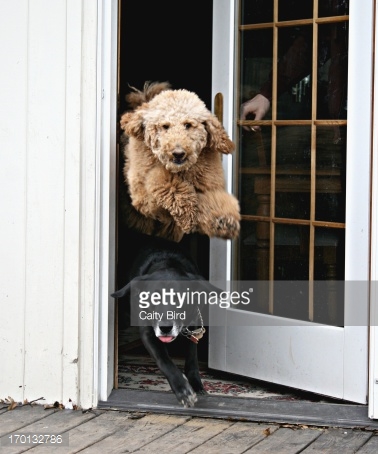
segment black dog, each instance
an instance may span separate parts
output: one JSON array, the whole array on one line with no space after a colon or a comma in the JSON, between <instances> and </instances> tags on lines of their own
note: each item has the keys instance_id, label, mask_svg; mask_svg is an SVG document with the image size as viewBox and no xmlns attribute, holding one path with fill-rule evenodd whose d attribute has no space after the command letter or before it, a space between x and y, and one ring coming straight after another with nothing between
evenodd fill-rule
<instances>
[{"instance_id":1,"label":"black dog","mask_svg":"<svg viewBox=\"0 0 378 454\"><path fill-rule=\"evenodd\" d=\"M199 373L197 351L197 343L205 331L203 324L203 318L198 304L191 305L186 308L185 322L179 318L171 320L168 316L168 311L172 306L160 304L153 306L153 311L145 312L153 317L148 326L139 327L142 342L168 381L179 402L186 407L193 406L197 400L197 394L206 394ZM194 261L175 243L159 238L148 236L144 238L143 245L131 267L129 283L124 287L111 295L118 298L128 297L135 310L137 296L141 292L138 286L146 290L146 285L151 293L162 291L161 282L171 282L175 289L186 289L192 283L199 284L206 291L220 291L202 277ZM180 371L170 358L166 345L175 340L179 334L186 336L185 375Z\"/></svg>"}]
</instances>

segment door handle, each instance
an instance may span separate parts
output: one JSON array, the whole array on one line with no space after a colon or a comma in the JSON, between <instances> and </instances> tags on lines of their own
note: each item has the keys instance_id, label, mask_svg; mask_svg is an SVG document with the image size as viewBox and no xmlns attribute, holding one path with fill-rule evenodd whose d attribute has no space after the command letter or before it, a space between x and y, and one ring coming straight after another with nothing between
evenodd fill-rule
<instances>
[{"instance_id":1,"label":"door handle","mask_svg":"<svg viewBox=\"0 0 378 454\"><path fill-rule=\"evenodd\" d=\"M215 95L214 100L214 111L215 115L223 126L223 94L219 92Z\"/></svg>"}]
</instances>

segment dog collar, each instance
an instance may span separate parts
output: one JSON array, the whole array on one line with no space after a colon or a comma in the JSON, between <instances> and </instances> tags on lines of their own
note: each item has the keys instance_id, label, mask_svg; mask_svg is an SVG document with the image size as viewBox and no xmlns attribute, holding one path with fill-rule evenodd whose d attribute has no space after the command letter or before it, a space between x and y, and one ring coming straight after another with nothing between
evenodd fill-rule
<instances>
[{"instance_id":1,"label":"dog collar","mask_svg":"<svg viewBox=\"0 0 378 454\"><path fill-rule=\"evenodd\" d=\"M185 327L183 329L181 332L182 336L183 335L193 342L197 344L199 340L203 337L203 335L206 331L204 327L203 326L200 328L192 331Z\"/></svg>"},{"instance_id":2,"label":"dog collar","mask_svg":"<svg viewBox=\"0 0 378 454\"><path fill-rule=\"evenodd\" d=\"M201 322L201 327L195 330L190 330L186 327L185 327L181 330L181 334L183 335L193 342L197 344L199 340L203 337L203 335L206 331L206 330L203 325L203 320L202 315L199 309L196 310L198 310L198 314Z\"/></svg>"}]
</instances>

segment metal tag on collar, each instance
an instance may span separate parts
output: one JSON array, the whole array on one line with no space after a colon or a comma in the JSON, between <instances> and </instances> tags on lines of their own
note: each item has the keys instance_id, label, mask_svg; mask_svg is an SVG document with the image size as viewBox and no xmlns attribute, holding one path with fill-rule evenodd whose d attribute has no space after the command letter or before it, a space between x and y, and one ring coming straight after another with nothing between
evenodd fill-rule
<instances>
[{"instance_id":1,"label":"metal tag on collar","mask_svg":"<svg viewBox=\"0 0 378 454\"><path fill-rule=\"evenodd\" d=\"M189 338L191 341L197 344L199 340L203 337L203 335L206 331L204 327L200 327L202 328L192 331L192 332Z\"/></svg>"},{"instance_id":2,"label":"metal tag on collar","mask_svg":"<svg viewBox=\"0 0 378 454\"><path fill-rule=\"evenodd\" d=\"M192 334L189 338L189 340L195 343L196 344L198 344L199 340L198 338L193 335Z\"/></svg>"}]
</instances>

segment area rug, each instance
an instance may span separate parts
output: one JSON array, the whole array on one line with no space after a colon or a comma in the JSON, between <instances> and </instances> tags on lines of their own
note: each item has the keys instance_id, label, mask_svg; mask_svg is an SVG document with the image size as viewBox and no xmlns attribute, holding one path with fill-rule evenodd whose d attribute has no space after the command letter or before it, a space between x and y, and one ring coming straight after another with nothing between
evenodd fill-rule
<instances>
[{"instance_id":1,"label":"area rug","mask_svg":"<svg viewBox=\"0 0 378 454\"><path fill-rule=\"evenodd\" d=\"M204 387L208 394L216 396L247 397L291 401L331 402L331 399L283 386L272 384L209 369L206 364L200 362L200 373ZM119 335L118 382L118 388L171 392L168 382L144 349L136 331L127 330ZM182 371L184 367L184 359L172 357L175 363Z\"/></svg>"},{"instance_id":2,"label":"area rug","mask_svg":"<svg viewBox=\"0 0 378 454\"><path fill-rule=\"evenodd\" d=\"M119 388L124 388L144 390L172 392L166 379L150 358L130 356L121 356L118 369L118 382ZM227 395L235 397L250 397L268 399L276 398L274 399L297 400L296 395L284 394L270 391L270 390L247 381L243 381L239 379L230 380L225 378L220 378L212 374L205 366L200 364L200 373L204 387L208 394L223 396ZM183 360L175 358L173 358L176 365L183 370Z\"/></svg>"}]
</instances>

